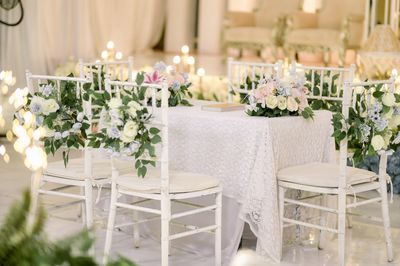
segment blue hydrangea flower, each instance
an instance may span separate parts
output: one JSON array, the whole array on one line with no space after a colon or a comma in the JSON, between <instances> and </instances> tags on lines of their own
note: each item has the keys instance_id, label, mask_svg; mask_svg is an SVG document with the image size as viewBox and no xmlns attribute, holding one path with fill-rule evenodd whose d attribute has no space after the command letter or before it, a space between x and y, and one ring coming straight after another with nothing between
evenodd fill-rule
<instances>
[{"instance_id":1,"label":"blue hydrangea flower","mask_svg":"<svg viewBox=\"0 0 400 266\"><path fill-rule=\"evenodd\" d=\"M43 124L44 118L41 116L36 116L36 125L38 126L42 126Z\"/></svg>"},{"instance_id":2,"label":"blue hydrangea flower","mask_svg":"<svg viewBox=\"0 0 400 266\"><path fill-rule=\"evenodd\" d=\"M42 105L38 103L34 102L32 102L29 107L30 111L34 114L36 115L42 113Z\"/></svg>"},{"instance_id":3,"label":"blue hydrangea flower","mask_svg":"<svg viewBox=\"0 0 400 266\"><path fill-rule=\"evenodd\" d=\"M377 129L379 132L383 131L388 125L388 121L385 119L381 119L374 121Z\"/></svg>"},{"instance_id":4,"label":"blue hydrangea flower","mask_svg":"<svg viewBox=\"0 0 400 266\"><path fill-rule=\"evenodd\" d=\"M400 115L400 107L396 107L398 106L394 107L394 110L393 115Z\"/></svg>"},{"instance_id":5,"label":"blue hydrangea flower","mask_svg":"<svg viewBox=\"0 0 400 266\"><path fill-rule=\"evenodd\" d=\"M289 87L278 87L277 91L278 95L287 96L291 95L290 94L291 88Z\"/></svg>"},{"instance_id":6,"label":"blue hydrangea flower","mask_svg":"<svg viewBox=\"0 0 400 266\"><path fill-rule=\"evenodd\" d=\"M111 138L120 138L121 134L117 127L113 126L107 129L107 135Z\"/></svg>"},{"instance_id":7,"label":"blue hydrangea flower","mask_svg":"<svg viewBox=\"0 0 400 266\"><path fill-rule=\"evenodd\" d=\"M48 84L42 87L42 94L46 96L46 97L50 96L54 89L52 85Z\"/></svg>"},{"instance_id":8,"label":"blue hydrangea flower","mask_svg":"<svg viewBox=\"0 0 400 266\"><path fill-rule=\"evenodd\" d=\"M178 91L180 88L180 84L178 80L174 80L171 85L171 86L174 91Z\"/></svg>"},{"instance_id":9,"label":"blue hydrangea flower","mask_svg":"<svg viewBox=\"0 0 400 266\"><path fill-rule=\"evenodd\" d=\"M371 127L365 124L361 124L360 126L360 130L362 135L362 139L360 140L363 142L367 142L368 140L368 136L369 138L370 134Z\"/></svg>"},{"instance_id":10,"label":"blue hydrangea flower","mask_svg":"<svg viewBox=\"0 0 400 266\"><path fill-rule=\"evenodd\" d=\"M154 70L156 70L160 72L162 72L166 71L167 65L162 61L158 61L160 62L156 62L154 66Z\"/></svg>"}]
</instances>

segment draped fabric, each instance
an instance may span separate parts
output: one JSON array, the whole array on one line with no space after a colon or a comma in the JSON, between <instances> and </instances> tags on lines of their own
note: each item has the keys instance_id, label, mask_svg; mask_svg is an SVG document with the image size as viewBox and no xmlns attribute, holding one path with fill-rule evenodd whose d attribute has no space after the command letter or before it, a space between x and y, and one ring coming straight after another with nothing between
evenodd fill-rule
<instances>
[{"instance_id":1,"label":"draped fabric","mask_svg":"<svg viewBox=\"0 0 400 266\"><path fill-rule=\"evenodd\" d=\"M159 0L55 0L22 0L25 8L25 17L22 23L16 27L7 27L0 24L0 69L12 70L17 77L17 86L24 86L25 81L24 76L25 68L35 73L44 73L53 74L56 67L64 63L71 57L92 60L99 58L101 51L105 49L106 43L110 40L114 41L116 50L120 51L126 56L136 52L142 52L150 49L161 39L165 17L165 0ZM7 12L0 8L0 19L8 21L15 21L19 16L19 8Z\"/></svg>"}]
</instances>

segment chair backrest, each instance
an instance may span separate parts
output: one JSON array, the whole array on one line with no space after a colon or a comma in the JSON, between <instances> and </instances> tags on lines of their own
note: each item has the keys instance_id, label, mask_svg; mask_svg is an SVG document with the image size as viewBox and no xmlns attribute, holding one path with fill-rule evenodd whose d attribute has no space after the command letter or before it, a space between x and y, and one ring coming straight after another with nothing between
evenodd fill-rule
<instances>
[{"instance_id":1,"label":"chair backrest","mask_svg":"<svg viewBox=\"0 0 400 266\"><path fill-rule=\"evenodd\" d=\"M294 62L293 61L290 70L291 75L297 74L304 75L305 79L305 86L309 89L309 93L307 96L308 99L324 100L335 101L342 101L344 96L343 91L345 82L352 82L354 78L356 66L352 65L348 68L326 67L313 66L309 66L299 65Z\"/></svg>"},{"instance_id":2,"label":"chair backrest","mask_svg":"<svg viewBox=\"0 0 400 266\"><path fill-rule=\"evenodd\" d=\"M297 10L300 10L301 6L301 0L264 0L262 1L258 0L258 5L256 6L255 17L255 24L259 27L263 27L272 28L278 18Z\"/></svg>"},{"instance_id":3,"label":"chair backrest","mask_svg":"<svg viewBox=\"0 0 400 266\"><path fill-rule=\"evenodd\" d=\"M341 28L343 21L347 16L352 15L364 15L365 11L365 7L368 0L322 0L322 6L318 18L318 25L320 28L339 29Z\"/></svg>"},{"instance_id":4,"label":"chair backrest","mask_svg":"<svg viewBox=\"0 0 400 266\"><path fill-rule=\"evenodd\" d=\"M84 84L91 83L92 81L92 76L82 77L66 77L43 75L32 75L27 69L26 74L26 80L28 89L30 93L43 92L43 85L47 84L52 81L55 85L55 88L57 92L57 100L58 104L61 104L62 96L63 90L62 92L61 82L65 81L66 82L71 82L76 84L75 87L76 91L75 92L76 99L81 102L83 109L83 114L87 115L86 109L85 109L83 97L84 89ZM86 160L87 156L88 158L86 144L84 149L85 157L85 176L90 177L92 172L91 171L91 160ZM69 128L65 130L70 130Z\"/></svg>"},{"instance_id":5,"label":"chair backrest","mask_svg":"<svg viewBox=\"0 0 400 266\"><path fill-rule=\"evenodd\" d=\"M168 84L165 82L161 84L155 84L143 83L139 85L134 82L112 81L107 78L105 82L106 91L112 95L116 95L117 97L121 97L122 88L132 93L137 93L140 89L151 90L151 92L147 94L151 95L151 109L150 114L156 114L156 119L149 120L149 125L159 127L161 128L161 157L155 160L160 163L161 169L161 194L165 196L169 194L169 166L168 143L168 105L169 99ZM156 94L161 92L161 106L157 108L157 98ZM146 97L141 103L144 108L149 108L148 103L148 98ZM116 171L113 165L113 175L115 176Z\"/></svg>"},{"instance_id":6,"label":"chair backrest","mask_svg":"<svg viewBox=\"0 0 400 266\"><path fill-rule=\"evenodd\" d=\"M247 62L235 61L231 58L229 58L227 67L228 83L228 102L233 102L233 94L237 93L244 94L248 94L252 90L256 88L258 83L259 79L263 77L268 77L274 75L279 78L283 76L282 62L280 61L274 64L265 63Z\"/></svg>"},{"instance_id":7,"label":"chair backrest","mask_svg":"<svg viewBox=\"0 0 400 266\"><path fill-rule=\"evenodd\" d=\"M396 76L393 74L391 78L387 80L372 81L360 82L345 82L344 86L342 106L342 110L343 120L348 121L350 108L353 108L356 112L361 114L364 110L357 111L356 109L362 108L366 108L367 113L373 101L372 93L375 91L371 89L377 86L383 86L388 91L393 93L395 90L395 84ZM340 152L340 167L339 188L346 188L347 184L346 173L347 162L348 156L348 139L347 134L340 142L339 150Z\"/></svg>"},{"instance_id":8,"label":"chair backrest","mask_svg":"<svg viewBox=\"0 0 400 266\"><path fill-rule=\"evenodd\" d=\"M98 87L100 91L103 89L104 80L107 75L111 80L115 80L126 81L124 80L132 81L133 79L132 73L133 69L133 57L129 57L128 60L104 61L100 61L85 63L81 60L79 60L79 66L80 76L83 77L89 74L93 75L94 81L98 83ZM104 76L101 76L103 72Z\"/></svg>"}]
</instances>

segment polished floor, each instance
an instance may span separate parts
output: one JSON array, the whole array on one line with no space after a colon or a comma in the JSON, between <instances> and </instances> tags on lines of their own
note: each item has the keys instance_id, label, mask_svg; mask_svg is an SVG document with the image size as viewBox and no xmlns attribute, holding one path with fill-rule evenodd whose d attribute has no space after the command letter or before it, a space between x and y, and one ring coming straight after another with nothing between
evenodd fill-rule
<instances>
[{"instance_id":1,"label":"polished floor","mask_svg":"<svg viewBox=\"0 0 400 266\"><path fill-rule=\"evenodd\" d=\"M400 196L394 196L394 203L390 205L391 211L392 231L395 259L393 263L387 263L383 231L379 224L356 218L353 227L347 231L347 266L400 265ZM243 248L233 260L232 266L291 265L317 266L322 265L337 265L336 245L338 241L334 238L327 243L325 250L319 250L313 245L301 244L285 247L282 262L278 264L262 259L251 250L255 248L254 240L244 239ZM20 197L20 192L30 185L30 172L23 165L22 158L12 150L12 145L6 144L11 157L10 163L6 164L0 159L0 220L4 217L11 202ZM135 261L142 266L159 265L160 251L159 242L153 239L143 239L140 249L134 249L131 235L121 232L115 232L113 246L114 251ZM52 212L47 223L47 231L51 238L58 239L79 231L82 227L77 218L76 207L69 208ZM213 265L213 259L173 249L170 261L172 266L198 266ZM97 230L96 253L100 259L103 247L105 234L104 230ZM364 210L368 215L380 216L379 205L372 205ZM57 202L53 199L45 199L46 206L52 205ZM5 143L5 139L0 139L0 143Z\"/></svg>"}]
</instances>

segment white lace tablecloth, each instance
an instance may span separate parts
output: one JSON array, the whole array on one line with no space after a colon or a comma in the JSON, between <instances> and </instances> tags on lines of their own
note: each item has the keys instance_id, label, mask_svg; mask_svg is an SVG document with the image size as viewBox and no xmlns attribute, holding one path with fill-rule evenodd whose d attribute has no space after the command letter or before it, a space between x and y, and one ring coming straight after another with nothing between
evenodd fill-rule
<instances>
[{"instance_id":1,"label":"white lace tablecloth","mask_svg":"<svg viewBox=\"0 0 400 266\"><path fill-rule=\"evenodd\" d=\"M281 247L278 205L276 172L281 168L309 162L334 162L334 141L331 137L332 129L330 123L332 113L325 111L317 111L313 121L308 121L300 117L283 117L279 118L249 117L243 111L225 112L209 112L201 110L201 105L205 102L196 102L194 107L175 107L169 109L170 163L173 169L202 173L212 175L220 179L223 185L223 196L236 200L240 205L240 212L238 217L247 222L258 239L257 252L262 255L268 255L275 260L279 260L281 253ZM223 224L232 222L224 220Z\"/></svg>"}]
</instances>

